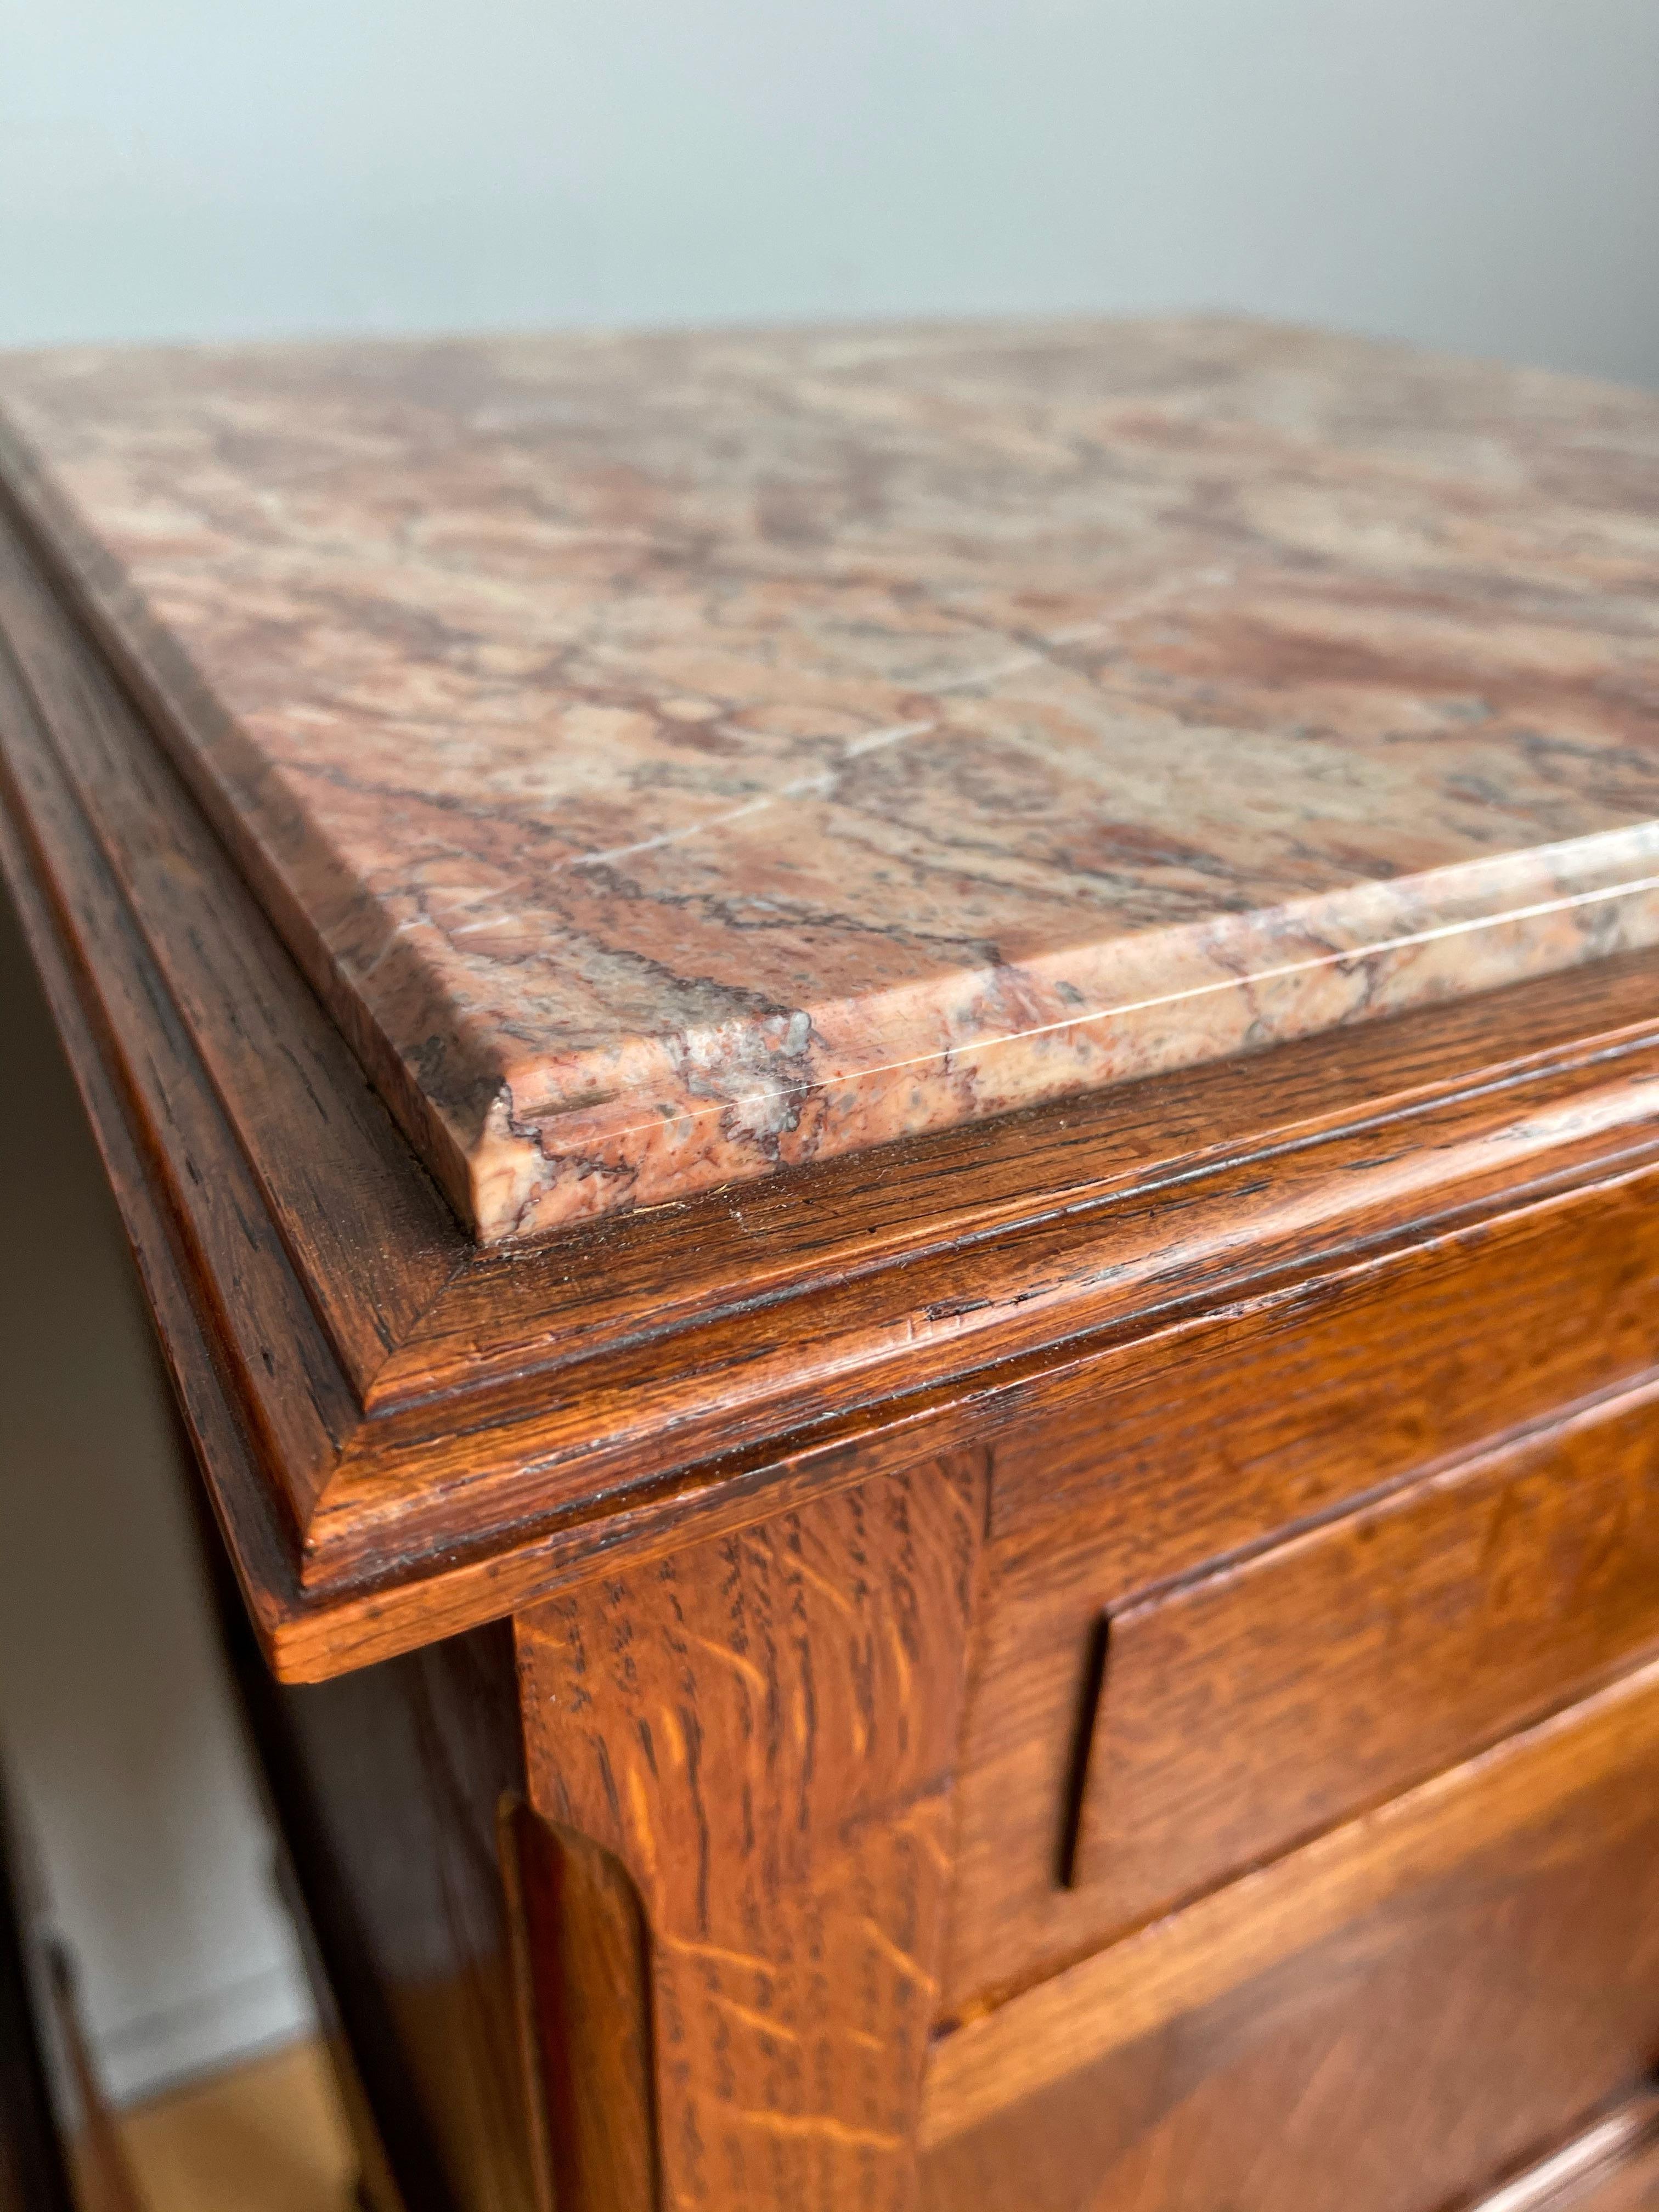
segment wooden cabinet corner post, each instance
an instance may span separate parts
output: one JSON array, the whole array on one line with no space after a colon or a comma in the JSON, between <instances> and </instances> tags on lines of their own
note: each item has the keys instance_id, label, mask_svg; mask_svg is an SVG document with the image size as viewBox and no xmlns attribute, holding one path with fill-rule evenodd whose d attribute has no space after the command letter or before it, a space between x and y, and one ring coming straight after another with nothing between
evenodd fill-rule
<instances>
[{"instance_id":1,"label":"wooden cabinet corner post","mask_svg":"<svg viewBox=\"0 0 1659 2212\"><path fill-rule=\"evenodd\" d=\"M531 1805L546 1840L525 1899L551 2112L567 2121L552 2153L562 2211L901 2212L913 2202L917 2111L929 2033L935 2019L951 1850L949 1815L988 1481L984 1455L880 1478L677 1554L596 1579L525 1613L516 1623ZM627 1879L640 1914L641 1985L627 1990L628 1907L593 1862L596 1850ZM652 2142L628 2140L617 2112L639 2113L648 2073ZM611 2014L579 2014L608 1978ZM646 2074L629 2051L629 2004Z\"/></svg>"}]
</instances>

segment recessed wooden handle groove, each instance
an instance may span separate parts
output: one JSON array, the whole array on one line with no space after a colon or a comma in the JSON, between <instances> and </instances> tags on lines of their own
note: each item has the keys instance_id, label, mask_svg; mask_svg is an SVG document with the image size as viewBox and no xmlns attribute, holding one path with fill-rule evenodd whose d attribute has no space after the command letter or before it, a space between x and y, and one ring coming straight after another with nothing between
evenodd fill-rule
<instances>
[{"instance_id":1,"label":"recessed wooden handle groove","mask_svg":"<svg viewBox=\"0 0 1659 2212\"><path fill-rule=\"evenodd\" d=\"M1094 1625L1088 1641L1066 1783L1057 1854L1056 1877L1060 1887L1074 1887L1083 1811L1087 1790L1090 1763L1104 1690L1110 1643L1111 1615L1103 1611Z\"/></svg>"}]
</instances>

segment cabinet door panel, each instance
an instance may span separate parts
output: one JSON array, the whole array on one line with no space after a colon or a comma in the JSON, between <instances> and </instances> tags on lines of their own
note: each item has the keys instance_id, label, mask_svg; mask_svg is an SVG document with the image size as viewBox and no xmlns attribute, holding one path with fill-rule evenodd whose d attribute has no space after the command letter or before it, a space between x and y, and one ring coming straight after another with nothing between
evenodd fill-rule
<instances>
[{"instance_id":1,"label":"cabinet door panel","mask_svg":"<svg viewBox=\"0 0 1659 2212\"><path fill-rule=\"evenodd\" d=\"M1117 1927L1128 1926L1468 1756L1659 1644L1659 1390L1650 1389L1395 1493L1382 1502L1129 1608L1114 1620L1083 1797L1073 1874Z\"/></svg>"},{"instance_id":2,"label":"cabinet door panel","mask_svg":"<svg viewBox=\"0 0 1659 2212\"><path fill-rule=\"evenodd\" d=\"M1622 1393L1633 1398L1659 1370L1659 1179L1649 1172L1532 1206L1303 1285L1295 1292L1104 1356L1064 1402L1045 1402L1020 1430L996 1437L986 1596L958 1782L960 1852L944 2008L955 2014L1007 1994L1107 1942L1151 1904L1171 1901L1242 1863L1237 1854L1176 1869L1157 1900L1103 1880L1065 1884L1100 1622L1114 1615L1121 1639L1106 1669L1105 1708L1112 1726L1133 1721L1113 1668L1130 1657L1128 1613L1169 1587L1310 1530L1351 1508ZM1543 1705L1520 1700L1488 1729L1483 1722L1334 1800L1337 1811L1413 1780ZM1270 1820L1243 1855L1279 1848L1331 1814L1315 1807L1304 1820ZM1565 1674L1548 1703L1568 1702L1583 1682ZM1456 1681L1443 1674L1435 1690L1455 1699ZM1081 1866L1098 1863L1083 1834Z\"/></svg>"},{"instance_id":3,"label":"cabinet door panel","mask_svg":"<svg viewBox=\"0 0 1659 2212\"><path fill-rule=\"evenodd\" d=\"M1652 2069L1659 2053L1659 1666L1654 1666L1073 1967L939 2039L924 2100L926 2212L1443 2212L1541 2153Z\"/></svg>"}]
</instances>

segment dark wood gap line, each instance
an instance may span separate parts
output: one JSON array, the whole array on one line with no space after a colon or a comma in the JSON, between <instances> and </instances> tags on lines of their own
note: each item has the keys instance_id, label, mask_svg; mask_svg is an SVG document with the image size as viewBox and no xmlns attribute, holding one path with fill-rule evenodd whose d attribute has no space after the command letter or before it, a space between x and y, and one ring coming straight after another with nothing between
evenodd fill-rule
<instances>
[{"instance_id":1,"label":"dark wood gap line","mask_svg":"<svg viewBox=\"0 0 1659 2212\"><path fill-rule=\"evenodd\" d=\"M1093 1626L1087 1645L1073 1739L1070 1753L1057 1853L1056 1880L1061 1888L1075 1888L1082 1815L1087 1787L1091 1752L1105 1688L1111 1638L1111 1613L1103 1610Z\"/></svg>"}]
</instances>

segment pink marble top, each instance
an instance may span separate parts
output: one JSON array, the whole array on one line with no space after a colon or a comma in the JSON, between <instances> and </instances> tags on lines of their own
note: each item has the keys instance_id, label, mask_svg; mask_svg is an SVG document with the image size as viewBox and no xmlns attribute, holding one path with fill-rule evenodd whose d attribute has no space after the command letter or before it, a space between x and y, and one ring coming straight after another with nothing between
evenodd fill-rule
<instances>
[{"instance_id":1,"label":"pink marble top","mask_svg":"<svg viewBox=\"0 0 1659 2212\"><path fill-rule=\"evenodd\" d=\"M170 744L430 1164L483 1238L497 1239L1322 1029L1659 938L1659 398L1324 336L1212 320L70 352L0 362L0 399L19 439L7 465L68 550L118 646L164 706Z\"/></svg>"}]
</instances>

